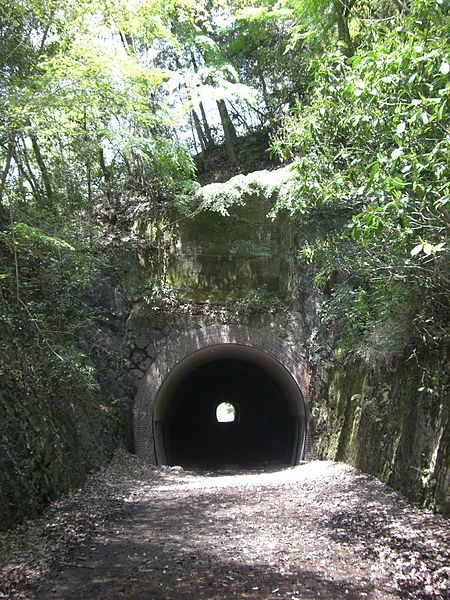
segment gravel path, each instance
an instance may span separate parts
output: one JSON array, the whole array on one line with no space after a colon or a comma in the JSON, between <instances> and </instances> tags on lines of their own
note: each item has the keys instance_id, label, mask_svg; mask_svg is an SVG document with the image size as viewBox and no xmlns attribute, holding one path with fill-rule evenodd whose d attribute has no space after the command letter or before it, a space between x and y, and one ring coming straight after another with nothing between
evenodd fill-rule
<instances>
[{"instance_id":1,"label":"gravel path","mask_svg":"<svg viewBox=\"0 0 450 600\"><path fill-rule=\"evenodd\" d=\"M314 462L294 467L268 471L222 471L218 473L169 473L146 465L133 456L118 451L109 467L90 479L87 486L51 506L43 516L1 536L0 551L0 597L12 600L84 600L219 599L238 598L267 599L327 598L331 599L450 598L450 528L447 520L411 505L398 494L376 480L346 465L327 462Z\"/></svg>"}]
</instances>

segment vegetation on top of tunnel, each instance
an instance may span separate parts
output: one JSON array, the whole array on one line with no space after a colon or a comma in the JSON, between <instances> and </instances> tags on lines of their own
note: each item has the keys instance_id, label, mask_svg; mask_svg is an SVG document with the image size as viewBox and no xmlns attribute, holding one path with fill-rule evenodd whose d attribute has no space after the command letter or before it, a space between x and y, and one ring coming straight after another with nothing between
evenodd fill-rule
<instances>
[{"instance_id":1,"label":"vegetation on top of tunnel","mask_svg":"<svg viewBox=\"0 0 450 600\"><path fill-rule=\"evenodd\" d=\"M278 292L269 291L264 285L255 289L246 291L240 291L233 294L216 292L212 299L204 300L205 293L199 293L199 300L192 299L188 300L184 298L182 292L167 284L161 286L159 281L152 280L146 283L136 291L139 295L134 310L146 315L169 314L178 315L187 314L210 317L223 324L239 324L251 322L256 317L264 315L287 315L291 301L287 294Z\"/></svg>"},{"instance_id":2,"label":"vegetation on top of tunnel","mask_svg":"<svg viewBox=\"0 0 450 600\"><path fill-rule=\"evenodd\" d=\"M238 205L244 205L252 198L256 197L261 204L268 203L269 207L277 202L285 202L295 184L291 172L290 166L283 168L259 171L246 175L237 175L223 183L212 183L203 187L197 192L195 200L199 203L198 210L216 212L223 216L229 216L229 208Z\"/></svg>"},{"instance_id":3,"label":"vegetation on top of tunnel","mask_svg":"<svg viewBox=\"0 0 450 600\"><path fill-rule=\"evenodd\" d=\"M63 3L23 0L2 9L2 166L0 190L1 246L1 292L7 311L3 323L16 316L26 322L37 345L69 335L75 341L77 323L96 319L90 314L75 316L82 304L76 298L97 277L91 263L102 263L107 270L116 247L146 247L154 254L156 289L164 289L165 269L161 263L173 214L187 218L209 209L226 216L229 206L253 195L273 201L272 217L282 210L305 223L328 213L336 227L299 248L300 259L310 265L316 286L330 296L322 306L324 322L341 324L348 349L367 355L369 346L380 352L397 352L401 337L434 346L444 337L445 295L448 291L448 128L448 3L434 0L406 3L384 0L312 3L305 0L257 1L206 0L162 5L152 0L137 4ZM268 132L272 139L271 155L294 163L294 180L286 168L198 188L191 154L200 151L205 158L223 144L227 156L224 172L239 173L238 136Z\"/></svg>"}]
</instances>

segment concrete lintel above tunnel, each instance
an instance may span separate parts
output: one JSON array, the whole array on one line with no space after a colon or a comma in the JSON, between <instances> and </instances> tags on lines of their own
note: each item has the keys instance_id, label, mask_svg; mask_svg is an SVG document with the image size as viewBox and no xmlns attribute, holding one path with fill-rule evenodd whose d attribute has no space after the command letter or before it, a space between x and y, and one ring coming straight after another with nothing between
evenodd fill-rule
<instances>
[{"instance_id":1,"label":"concrete lintel above tunnel","mask_svg":"<svg viewBox=\"0 0 450 600\"><path fill-rule=\"evenodd\" d=\"M137 395L135 410L135 437L137 454L156 464L181 464L185 466L219 466L225 464L264 464L272 462L295 464L304 458L307 438L307 389L302 361L289 346L273 336L262 335L247 328L217 326L204 331L188 332L185 338L169 341L149 370ZM219 423L215 417L218 404L228 400L235 408L239 417L230 423Z\"/></svg>"}]
</instances>

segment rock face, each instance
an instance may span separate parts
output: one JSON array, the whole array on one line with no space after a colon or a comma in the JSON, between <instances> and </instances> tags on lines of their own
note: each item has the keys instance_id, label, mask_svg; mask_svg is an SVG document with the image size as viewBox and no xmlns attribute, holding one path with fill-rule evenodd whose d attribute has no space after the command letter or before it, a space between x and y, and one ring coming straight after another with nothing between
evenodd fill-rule
<instances>
[{"instance_id":1,"label":"rock face","mask_svg":"<svg viewBox=\"0 0 450 600\"><path fill-rule=\"evenodd\" d=\"M176 241L167 258L167 282L175 287L185 299L201 301L210 300L220 301L233 300L259 288L281 295L289 292L290 279L289 274L293 266L293 229L288 226L287 215L271 219L269 213L273 206L274 197L289 180L289 168L275 171L263 171L245 176L238 175L225 184L212 184L204 187L198 199L212 209L203 212L194 218L181 221L175 231Z\"/></svg>"},{"instance_id":2,"label":"rock face","mask_svg":"<svg viewBox=\"0 0 450 600\"><path fill-rule=\"evenodd\" d=\"M321 367L316 371L311 397L313 454L316 458L344 461L374 475L414 500L443 513L449 514L449 412L450 382L447 362L443 356L417 356L417 362L408 361L407 356L394 359L390 364L366 364L361 361L346 363L341 360ZM424 388L422 381L424 368L433 375L435 383L433 390Z\"/></svg>"},{"instance_id":3,"label":"rock face","mask_svg":"<svg viewBox=\"0 0 450 600\"><path fill-rule=\"evenodd\" d=\"M19 372L17 368L2 373L0 400L0 529L4 529L25 517L40 512L48 502L57 498L69 489L80 486L88 474L103 465L114 448L114 418L99 405L99 395L78 391L76 381L71 389L65 389L56 382L46 385L44 379L30 369L23 380L18 382L15 376Z\"/></svg>"}]
</instances>

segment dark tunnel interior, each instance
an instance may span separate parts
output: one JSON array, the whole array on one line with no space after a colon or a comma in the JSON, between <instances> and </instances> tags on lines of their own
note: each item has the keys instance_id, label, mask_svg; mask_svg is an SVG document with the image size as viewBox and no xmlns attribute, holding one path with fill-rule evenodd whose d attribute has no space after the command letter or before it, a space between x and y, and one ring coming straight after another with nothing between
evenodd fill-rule
<instances>
[{"instance_id":1,"label":"dark tunnel interior","mask_svg":"<svg viewBox=\"0 0 450 600\"><path fill-rule=\"evenodd\" d=\"M303 423L297 403L290 396L288 387L284 385L265 368L247 360L225 357L200 364L179 378L165 399L164 418L155 421L155 436L161 447L159 453L164 463L191 468L215 468L224 466L263 465L278 463L295 464L298 460L302 437ZM217 415L217 407L226 402L229 410L229 421L221 422Z\"/></svg>"}]
</instances>

